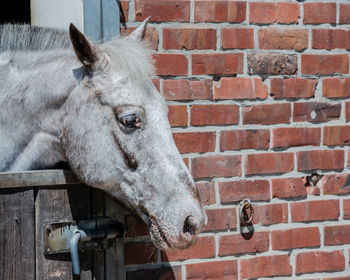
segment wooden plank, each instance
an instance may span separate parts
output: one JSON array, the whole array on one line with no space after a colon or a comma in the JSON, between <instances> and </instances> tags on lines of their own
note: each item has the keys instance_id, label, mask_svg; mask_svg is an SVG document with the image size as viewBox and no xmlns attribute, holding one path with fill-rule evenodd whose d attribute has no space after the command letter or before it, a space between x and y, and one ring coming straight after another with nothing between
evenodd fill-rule
<instances>
[{"instance_id":1,"label":"wooden plank","mask_svg":"<svg viewBox=\"0 0 350 280\"><path fill-rule=\"evenodd\" d=\"M22 280L30 279L34 279L35 275L35 244L34 211L34 194L33 189L15 189L11 190L0 190L0 266L0 279Z\"/></svg>"},{"instance_id":2,"label":"wooden plank","mask_svg":"<svg viewBox=\"0 0 350 280\"><path fill-rule=\"evenodd\" d=\"M33 171L11 172L0 172L0 189L9 188L27 187L40 186L53 186L71 184L77 184L81 183L76 177L72 171L68 170L39 170L37 171Z\"/></svg>"},{"instance_id":3,"label":"wooden plank","mask_svg":"<svg viewBox=\"0 0 350 280\"><path fill-rule=\"evenodd\" d=\"M119 37L120 29L120 18L119 1L113 0L102 0L102 24L103 38L104 42L108 41L114 38Z\"/></svg>"},{"instance_id":4,"label":"wooden plank","mask_svg":"<svg viewBox=\"0 0 350 280\"><path fill-rule=\"evenodd\" d=\"M48 280L52 279L69 280L73 279L71 265L70 254L43 255L43 226L48 223L87 219L91 218L91 188L83 185L73 187L69 185L63 188L51 189L39 188L35 202L36 218L36 274L37 280L43 279ZM92 263L91 252L79 253L82 271L81 278L83 280L92 279L92 275L91 271Z\"/></svg>"},{"instance_id":5,"label":"wooden plank","mask_svg":"<svg viewBox=\"0 0 350 280\"><path fill-rule=\"evenodd\" d=\"M101 13L102 15L102 7L101 0L84 0L83 6L84 22L84 34L91 39L96 42L101 42L103 37L102 26Z\"/></svg>"}]
</instances>

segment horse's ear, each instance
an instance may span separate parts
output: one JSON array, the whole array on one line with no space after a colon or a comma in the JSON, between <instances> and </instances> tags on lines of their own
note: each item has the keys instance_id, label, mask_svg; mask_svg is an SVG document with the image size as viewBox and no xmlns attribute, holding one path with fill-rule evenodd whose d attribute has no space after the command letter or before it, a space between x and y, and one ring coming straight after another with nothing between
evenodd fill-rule
<instances>
[{"instance_id":1,"label":"horse's ear","mask_svg":"<svg viewBox=\"0 0 350 280\"><path fill-rule=\"evenodd\" d=\"M77 57L81 63L91 71L94 71L102 67L102 65L106 65L104 57L105 56L99 48L95 44L91 42L71 23L69 29L70 38L75 52Z\"/></svg>"},{"instance_id":2,"label":"horse's ear","mask_svg":"<svg viewBox=\"0 0 350 280\"><path fill-rule=\"evenodd\" d=\"M147 24L150 18L150 16L149 16L129 35L128 34L128 39L137 40L142 40L145 34Z\"/></svg>"}]
</instances>

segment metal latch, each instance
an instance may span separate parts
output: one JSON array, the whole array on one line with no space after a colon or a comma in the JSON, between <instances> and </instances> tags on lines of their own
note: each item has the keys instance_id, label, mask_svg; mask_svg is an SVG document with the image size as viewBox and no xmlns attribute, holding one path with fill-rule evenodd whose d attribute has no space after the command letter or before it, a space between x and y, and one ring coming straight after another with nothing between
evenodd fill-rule
<instances>
[{"instance_id":1,"label":"metal latch","mask_svg":"<svg viewBox=\"0 0 350 280\"><path fill-rule=\"evenodd\" d=\"M79 221L77 224L75 221L69 222L65 222L45 224L44 227L44 254L57 254L70 252L72 261L73 275L80 275L80 266L78 250L99 249L107 249L113 245L113 240L124 235L124 225L116 220L109 217L98 217L92 219Z\"/></svg>"}]
</instances>

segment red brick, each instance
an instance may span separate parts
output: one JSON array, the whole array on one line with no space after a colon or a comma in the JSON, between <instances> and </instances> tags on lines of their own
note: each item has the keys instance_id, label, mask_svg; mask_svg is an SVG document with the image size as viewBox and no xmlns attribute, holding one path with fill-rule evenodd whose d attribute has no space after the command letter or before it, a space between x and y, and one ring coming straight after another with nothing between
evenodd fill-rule
<instances>
[{"instance_id":1,"label":"red brick","mask_svg":"<svg viewBox=\"0 0 350 280\"><path fill-rule=\"evenodd\" d=\"M243 72L243 53L212 53L208 54L192 54L191 59L192 57L192 75L202 75L206 74L211 75L219 75L238 74Z\"/></svg>"},{"instance_id":2,"label":"red brick","mask_svg":"<svg viewBox=\"0 0 350 280\"><path fill-rule=\"evenodd\" d=\"M326 278L322 278L322 280L350 280L350 276L346 276L344 277L338 277Z\"/></svg>"},{"instance_id":3,"label":"red brick","mask_svg":"<svg viewBox=\"0 0 350 280\"><path fill-rule=\"evenodd\" d=\"M177 28L163 28L163 49L179 49L192 50L196 49L198 50L207 49L211 49L216 50L216 29L203 29L185 28L181 29Z\"/></svg>"},{"instance_id":4,"label":"red brick","mask_svg":"<svg viewBox=\"0 0 350 280\"><path fill-rule=\"evenodd\" d=\"M349 24L350 22L350 4L340 4L339 11L340 12L339 19L339 23L342 24Z\"/></svg>"},{"instance_id":5,"label":"red brick","mask_svg":"<svg viewBox=\"0 0 350 280\"><path fill-rule=\"evenodd\" d=\"M330 98L346 98L350 97L350 78L344 78L342 79L338 78L324 78L322 82L322 92L323 96Z\"/></svg>"},{"instance_id":6,"label":"red brick","mask_svg":"<svg viewBox=\"0 0 350 280\"><path fill-rule=\"evenodd\" d=\"M169 122L172 127L186 127L187 125L188 116L187 115L187 106L179 105L181 106L171 106L171 105L167 107L169 108L168 115Z\"/></svg>"},{"instance_id":7,"label":"red brick","mask_svg":"<svg viewBox=\"0 0 350 280\"><path fill-rule=\"evenodd\" d=\"M215 256L215 241L213 236L207 236L203 237L199 237L196 242L193 246L189 248L184 250L179 250L167 252L161 252L161 257L162 261L177 261L191 259L207 258L211 258ZM134 253L135 255L135 250Z\"/></svg>"},{"instance_id":8,"label":"red brick","mask_svg":"<svg viewBox=\"0 0 350 280\"><path fill-rule=\"evenodd\" d=\"M299 17L300 11L299 5L296 3L290 3L284 2L274 3L270 2L268 3L250 2L249 9L250 16L249 21L251 23L267 24L274 23L282 23L286 24L293 23L297 22Z\"/></svg>"},{"instance_id":9,"label":"red brick","mask_svg":"<svg viewBox=\"0 0 350 280\"><path fill-rule=\"evenodd\" d=\"M343 200L343 207L344 219L350 219L350 199L345 199L347 200Z\"/></svg>"},{"instance_id":10,"label":"red brick","mask_svg":"<svg viewBox=\"0 0 350 280\"><path fill-rule=\"evenodd\" d=\"M179 132L177 133L173 133L174 140L177 147L180 153L195 153L212 152L215 150L216 132Z\"/></svg>"},{"instance_id":11,"label":"red brick","mask_svg":"<svg viewBox=\"0 0 350 280\"><path fill-rule=\"evenodd\" d=\"M148 242L136 242L134 243L126 243L124 246L124 264L127 265L141 264L150 263L155 263L157 259L158 253L156 249L152 243ZM135 252L139 252L136 255Z\"/></svg>"},{"instance_id":12,"label":"red brick","mask_svg":"<svg viewBox=\"0 0 350 280\"><path fill-rule=\"evenodd\" d=\"M303 178L275 178L277 179L272 179L272 197L275 198L297 198L306 197L307 194L305 184L304 186Z\"/></svg>"},{"instance_id":13,"label":"red brick","mask_svg":"<svg viewBox=\"0 0 350 280\"><path fill-rule=\"evenodd\" d=\"M293 120L296 122L304 121L311 122L326 122L332 120L339 119L341 111L341 104L333 104L322 102L302 102L298 103L294 104Z\"/></svg>"},{"instance_id":14,"label":"red brick","mask_svg":"<svg viewBox=\"0 0 350 280\"><path fill-rule=\"evenodd\" d=\"M245 20L246 10L246 3L243 1L231 1L227 0L223 1L208 1L202 0L204 1L194 1L194 22L230 22L228 23L236 22L242 22Z\"/></svg>"},{"instance_id":15,"label":"red brick","mask_svg":"<svg viewBox=\"0 0 350 280\"><path fill-rule=\"evenodd\" d=\"M271 95L275 98L308 98L313 97L315 93L315 88L318 81L314 79L298 78L280 79L282 78L272 78L271 81Z\"/></svg>"},{"instance_id":16,"label":"red brick","mask_svg":"<svg viewBox=\"0 0 350 280\"><path fill-rule=\"evenodd\" d=\"M291 115L291 108L289 103L284 103L280 104L263 104L247 106L242 108L243 124L268 124L289 123Z\"/></svg>"},{"instance_id":17,"label":"red brick","mask_svg":"<svg viewBox=\"0 0 350 280\"><path fill-rule=\"evenodd\" d=\"M153 81L152 82L155 87L159 93L160 91L160 79L156 78L155 78L151 80Z\"/></svg>"},{"instance_id":18,"label":"red brick","mask_svg":"<svg viewBox=\"0 0 350 280\"><path fill-rule=\"evenodd\" d=\"M147 26L146 29L144 37L144 40L150 48L154 50L158 50L159 36L157 29L155 27L151 27ZM136 29L136 27L129 27L126 29L121 30L121 35L124 36L128 35Z\"/></svg>"},{"instance_id":19,"label":"red brick","mask_svg":"<svg viewBox=\"0 0 350 280\"><path fill-rule=\"evenodd\" d=\"M288 255L275 255L273 256L263 256L240 260L240 279L258 279L262 277L266 277L277 276L277 277L284 276L292 276L292 267L290 264L290 260Z\"/></svg>"},{"instance_id":20,"label":"red brick","mask_svg":"<svg viewBox=\"0 0 350 280\"><path fill-rule=\"evenodd\" d=\"M336 226L325 226L324 231L324 241L325 245L335 245L350 244L350 225L340 225Z\"/></svg>"},{"instance_id":21,"label":"red brick","mask_svg":"<svg viewBox=\"0 0 350 280\"><path fill-rule=\"evenodd\" d=\"M284 203L285 204L274 204L258 205L254 205L254 217L252 223L254 225L258 224L263 225L268 225L282 223L287 223L288 221L288 204Z\"/></svg>"},{"instance_id":22,"label":"red brick","mask_svg":"<svg viewBox=\"0 0 350 280\"><path fill-rule=\"evenodd\" d=\"M182 0L178 1L170 0L135 0L135 19L138 21L142 21L149 16L151 16L150 21L153 22L166 22L170 21L170 22L174 21L187 22L190 20L190 0Z\"/></svg>"},{"instance_id":23,"label":"red brick","mask_svg":"<svg viewBox=\"0 0 350 280\"><path fill-rule=\"evenodd\" d=\"M345 113L346 121L349 122L350 120L350 102L346 101L348 102L345 102Z\"/></svg>"},{"instance_id":24,"label":"red brick","mask_svg":"<svg viewBox=\"0 0 350 280\"><path fill-rule=\"evenodd\" d=\"M331 146L342 145L349 145L350 141L350 126L329 126L324 128L323 143L325 145Z\"/></svg>"},{"instance_id":25,"label":"red brick","mask_svg":"<svg viewBox=\"0 0 350 280\"><path fill-rule=\"evenodd\" d=\"M215 204L216 202L216 195L215 190L214 183L210 182L196 182L196 186L199 192L200 198L203 205L208 205Z\"/></svg>"},{"instance_id":26,"label":"red brick","mask_svg":"<svg viewBox=\"0 0 350 280\"><path fill-rule=\"evenodd\" d=\"M331 175L325 175L322 179L323 194L326 195L335 195L346 194L350 193L350 175L346 174L335 174Z\"/></svg>"},{"instance_id":27,"label":"red brick","mask_svg":"<svg viewBox=\"0 0 350 280\"><path fill-rule=\"evenodd\" d=\"M311 24L330 23L336 23L336 3L304 3L304 16L303 23L306 24Z\"/></svg>"},{"instance_id":28,"label":"red brick","mask_svg":"<svg viewBox=\"0 0 350 280\"><path fill-rule=\"evenodd\" d=\"M293 229L285 230L272 231L271 238L272 250L288 250L297 248L318 247L320 246L320 233L317 227L307 228L297 228Z\"/></svg>"},{"instance_id":29,"label":"red brick","mask_svg":"<svg viewBox=\"0 0 350 280\"><path fill-rule=\"evenodd\" d=\"M261 78L221 78L220 80L214 83L213 94L213 98L217 100L222 99L239 99L237 100L246 99L266 99L268 94L267 86L262 82Z\"/></svg>"},{"instance_id":30,"label":"red brick","mask_svg":"<svg viewBox=\"0 0 350 280\"><path fill-rule=\"evenodd\" d=\"M182 280L182 271L180 266L174 267L176 266L171 266L163 265L163 266L153 269L145 269L133 271L127 271L126 274L126 280L142 280L148 279L169 280Z\"/></svg>"},{"instance_id":31,"label":"red brick","mask_svg":"<svg viewBox=\"0 0 350 280\"><path fill-rule=\"evenodd\" d=\"M314 150L312 151L305 151L297 152L297 161L298 171L317 170L329 170L344 169L344 150Z\"/></svg>"},{"instance_id":32,"label":"red brick","mask_svg":"<svg viewBox=\"0 0 350 280\"><path fill-rule=\"evenodd\" d=\"M204 227L204 231L214 231L221 230L236 229L237 227L237 220L236 209L234 208L225 208L223 209L207 209L206 212L208 218L208 222L205 228Z\"/></svg>"},{"instance_id":33,"label":"red brick","mask_svg":"<svg viewBox=\"0 0 350 280\"><path fill-rule=\"evenodd\" d=\"M339 217L339 200L324 200L322 201L316 201L296 202L292 202L290 205L291 214L292 222L308 222L312 221L333 220L337 220Z\"/></svg>"},{"instance_id":34,"label":"red brick","mask_svg":"<svg viewBox=\"0 0 350 280\"><path fill-rule=\"evenodd\" d=\"M164 97L168 100L201 100L212 99L212 79L199 80L195 80L179 79L177 80L163 80L163 89Z\"/></svg>"},{"instance_id":35,"label":"red brick","mask_svg":"<svg viewBox=\"0 0 350 280\"><path fill-rule=\"evenodd\" d=\"M192 158L192 166L191 171L194 178L218 177L222 177L239 176L241 175L241 156L235 155L229 155L225 156L222 155L218 156L202 157Z\"/></svg>"},{"instance_id":36,"label":"red brick","mask_svg":"<svg viewBox=\"0 0 350 280\"><path fill-rule=\"evenodd\" d=\"M306 146L310 145L315 146L320 146L321 136L321 128L305 128L289 127L287 128L277 128L273 129L273 147L283 147L302 146Z\"/></svg>"},{"instance_id":37,"label":"red brick","mask_svg":"<svg viewBox=\"0 0 350 280\"><path fill-rule=\"evenodd\" d=\"M226 130L220 132L220 151L234 150L251 149L268 149L270 141L270 131L267 129L254 130L252 129L250 130Z\"/></svg>"},{"instance_id":38,"label":"red brick","mask_svg":"<svg viewBox=\"0 0 350 280\"><path fill-rule=\"evenodd\" d=\"M259 48L264 50L273 49L282 49L295 50L300 51L306 49L308 46L308 31L305 29L295 29L287 28L289 29L271 28L266 29L260 29L258 33L259 43Z\"/></svg>"},{"instance_id":39,"label":"red brick","mask_svg":"<svg viewBox=\"0 0 350 280\"><path fill-rule=\"evenodd\" d=\"M326 55L322 54L318 55L314 54L301 54L301 74L319 74L321 75L338 73L343 74L349 73L349 58L347 54L340 54Z\"/></svg>"},{"instance_id":40,"label":"red brick","mask_svg":"<svg viewBox=\"0 0 350 280\"><path fill-rule=\"evenodd\" d=\"M246 253L250 253L263 252L268 251L269 247L269 232L255 232L249 240L245 239L240 233L229 235L219 236L219 250L218 254L220 257L230 255L234 255Z\"/></svg>"},{"instance_id":41,"label":"red brick","mask_svg":"<svg viewBox=\"0 0 350 280\"><path fill-rule=\"evenodd\" d=\"M123 23L128 22L129 6L129 1L120 1L120 8L121 6L120 11L120 22Z\"/></svg>"},{"instance_id":42,"label":"red brick","mask_svg":"<svg viewBox=\"0 0 350 280\"><path fill-rule=\"evenodd\" d=\"M126 216L125 221L125 222L127 230L126 237L137 237L150 235L149 234L148 226L138 217L134 215L133 215Z\"/></svg>"},{"instance_id":43,"label":"red brick","mask_svg":"<svg viewBox=\"0 0 350 280\"><path fill-rule=\"evenodd\" d=\"M221 33L221 47L224 49L250 49L254 48L254 30L251 28L222 28Z\"/></svg>"},{"instance_id":44,"label":"red brick","mask_svg":"<svg viewBox=\"0 0 350 280\"><path fill-rule=\"evenodd\" d=\"M281 153L276 152L272 153L256 154L245 155L245 171L246 175L260 174L279 173L284 173L292 171L294 168L294 157L293 153Z\"/></svg>"},{"instance_id":45,"label":"red brick","mask_svg":"<svg viewBox=\"0 0 350 280\"><path fill-rule=\"evenodd\" d=\"M233 280L237 279L237 260L229 260L227 261L219 261L204 263L190 264L186 265L186 270L187 280Z\"/></svg>"},{"instance_id":46,"label":"red brick","mask_svg":"<svg viewBox=\"0 0 350 280\"><path fill-rule=\"evenodd\" d=\"M235 181L219 182L219 189L220 199L222 203L228 203L237 202L242 200L248 196L252 201L270 201L270 195L269 182L265 180L258 180L254 181L250 180L243 180L241 181Z\"/></svg>"},{"instance_id":47,"label":"red brick","mask_svg":"<svg viewBox=\"0 0 350 280\"><path fill-rule=\"evenodd\" d=\"M312 48L315 49L329 49L327 50L336 49L350 49L350 30L332 29L313 29L312 32Z\"/></svg>"},{"instance_id":48,"label":"red brick","mask_svg":"<svg viewBox=\"0 0 350 280\"><path fill-rule=\"evenodd\" d=\"M153 57L154 61L154 65L156 69L156 75L161 75L165 76L172 75L187 75L187 59L184 55L176 54L154 54Z\"/></svg>"},{"instance_id":49,"label":"red brick","mask_svg":"<svg viewBox=\"0 0 350 280\"><path fill-rule=\"evenodd\" d=\"M341 271L345 269L345 259L342 251L334 251L330 252L324 251L308 252L304 252L297 254L296 259L296 274L309 273L316 272L337 271Z\"/></svg>"},{"instance_id":50,"label":"red brick","mask_svg":"<svg viewBox=\"0 0 350 280\"><path fill-rule=\"evenodd\" d=\"M190 123L192 126L215 125L238 124L239 120L239 107L236 105L192 105L190 108L190 114L191 118Z\"/></svg>"}]
</instances>

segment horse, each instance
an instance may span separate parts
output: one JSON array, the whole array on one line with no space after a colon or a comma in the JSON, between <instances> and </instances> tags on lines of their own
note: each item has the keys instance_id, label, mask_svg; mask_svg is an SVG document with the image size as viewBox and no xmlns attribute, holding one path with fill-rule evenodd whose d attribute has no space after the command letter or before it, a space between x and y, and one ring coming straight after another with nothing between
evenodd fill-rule
<instances>
[{"instance_id":1,"label":"horse","mask_svg":"<svg viewBox=\"0 0 350 280\"><path fill-rule=\"evenodd\" d=\"M2 25L0 29L0 172L14 172L49 168L61 162L67 162L77 178L87 185L103 190L139 216L149 227L150 237L155 246L163 250L184 249L192 245L206 222L206 215L193 179L175 145L167 116L168 109L164 99L152 83L153 68L151 54L143 39L148 18L128 36L101 43L95 43L88 39L71 23L68 32L22 25Z\"/></svg>"}]
</instances>

